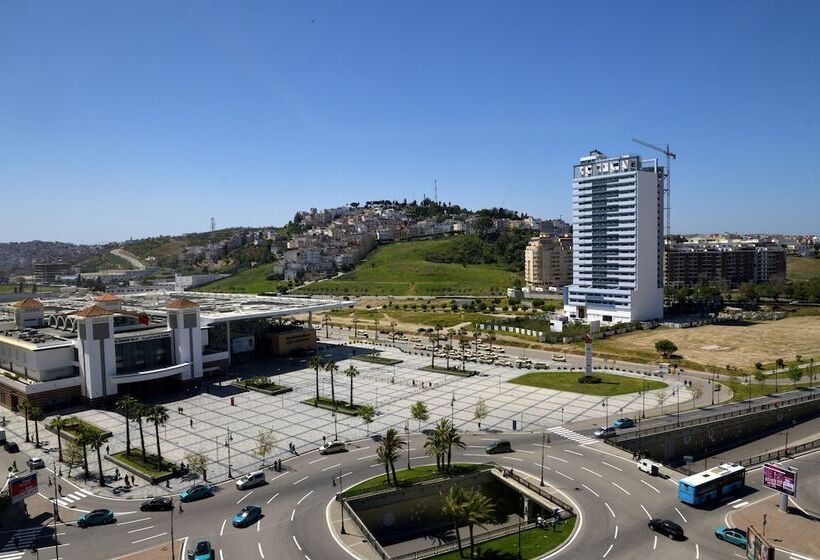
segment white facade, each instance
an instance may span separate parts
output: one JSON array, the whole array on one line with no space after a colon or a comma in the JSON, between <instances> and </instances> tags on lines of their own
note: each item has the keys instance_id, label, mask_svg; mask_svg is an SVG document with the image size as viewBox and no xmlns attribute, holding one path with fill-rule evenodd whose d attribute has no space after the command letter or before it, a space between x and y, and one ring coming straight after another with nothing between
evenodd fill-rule
<instances>
[{"instance_id":1,"label":"white facade","mask_svg":"<svg viewBox=\"0 0 820 560\"><path fill-rule=\"evenodd\" d=\"M573 283L565 292L564 311L569 317L592 321L597 320L606 324L657 319L663 317L663 169L658 167L656 160L642 162L640 156L609 157L596 150L574 167L573 192Z\"/></svg>"}]
</instances>

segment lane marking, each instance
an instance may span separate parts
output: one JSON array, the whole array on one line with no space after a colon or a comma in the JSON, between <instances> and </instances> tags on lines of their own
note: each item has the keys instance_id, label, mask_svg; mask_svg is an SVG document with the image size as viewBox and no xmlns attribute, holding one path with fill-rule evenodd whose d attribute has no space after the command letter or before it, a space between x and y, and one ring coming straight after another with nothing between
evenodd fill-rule
<instances>
[{"instance_id":1,"label":"lane marking","mask_svg":"<svg viewBox=\"0 0 820 560\"><path fill-rule=\"evenodd\" d=\"M647 516L650 521L652 518L652 517L642 503L640 506L643 510Z\"/></svg>"},{"instance_id":2,"label":"lane marking","mask_svg":"<svg viewBox=\"0 0 820 560\"><path fill-rule=\"evenodd\" d=\"M653 550L655 550L657 546L657 535L655 535L654 538L653 546Z\"/></svg>"},{"instance_id":3,"label":"lane marking","mask_svg":"<svg viewBox=\"0 0 820 560\"><path fill-rule=\"evenodd\" d=\"M741 501L742 499L743 498L739 498L728 502L728 505L731 505Z\"/></svg>"},{"instance_id":4,"label":"lane marking","mask_svg":"<svg viewBox=\"0 0 820 560\"><path fill-rule=\"evenodd\" d=\"M555 473L566 478L570 480L574 480L572 477L561 472L556 470Z\"/></svg>"},{"instance_id":5,"label":"lane marking","mask_svg":"<svg viewBox=\"0 0 820 560\"><path fill-rule=\"evenodd\" d=\"M573 454L579 456L583 456L583 454L572 450L566 449L562 450L567 453Z\"/></svg>"},{"instance_id":6,"label":"lane marking","mask_svg":"<svg viewBox=\"0 0 820 560\"><path fill-rule=\"evenodd\" d=\"M189 538L190 537L186 536L181 544L180 553L180 558L187 558L187 556L185 555Z\"/></svg>"},{"instance_id":7,"label":"lane marking","mask_svg":"<svg viewBox=\"0 0 820 560\"><path fill-rule=\"evenodd\" d=\"M300 551L302 551L302 548L298 542L294 534L292 537L295 544Z\"/></svg>"},{"instance_id":8,"label":"lane marking","mask_svg":"<svg viewBox=\"0 0 820 560\"><path fill-rule=\"evenodd\" d=\"M322 471L323 472L340 467L341 465L341 463L333 465L323 468Z\"/></svg>"},{"instance_id":9,"label":"lane marking","mask_svg":"<svg viewBox=\"0 0 820 560\"><path fill-rule=\"evenodd\" d=\"M223 536L225 526L226 526L227 519L224 519L221 526L219 534L221 536L219 537Z\"/></svg>"},{"instance_id":10,"label":"lane marking","mask_svg":"<svg viewBox=\"0 0 820 560\"><path fill-rule=\"evenodd\" d=\"M309 461L310 466L311 465L318 462L324 461L328 459L328 457L322 457L311 461Z\"/></svg>"},{"instance_id":11,"label":"lane marking","mask_svg":"<svg viewBox=\"0 0 820 560\"><path fill-rule=\"evenodd\" d=\"M279 493L277 493L269 499L266 503L266 504L270 504L277 496L278 498Z\"/></svg>"},{"instance_id":12,"label":"lane marking","mask_svg":"<svg viewBox=\"0 0 820 560\"><path fill-rule=\"evenodd\" d=\"M128 534L139 532L147 530L152 529L156 526L152 525L150 526L148 526L132 530L128 531Z\"/></svg>"},{"instance_id":13,"label":"lane marking","mask_svg":"<svg viewBox=\"0 0 820 560\"><path fill-rule=\"evenodd\" d=\"M357 460L364 460L373 458L377 457L377 454L371 454L373 455L369 455L357 458Z\"/></svg>"},{"instance_id":14,"label":"lane marking","mask_svg":"<svg viewBox=\"0 0 820 560\"><path fill-rule=\"evenodd\" d=\"M222 549L219 549L219 552L220 560L224 560L223 553L222 554Z\"/></svg>"},{"instance_id":15,"label":"lane marking","mask_svg":"<svg viewBox=\"0 0 820 560\"><path fill-rule=\"evenodd\" d=\"M675 510L685 523L688 523L687 519L677 507L674 507Z\"/></svg>"},{"instance_id":16,"label":"lane marking","mask_svg":"<svg viewBox=\"0 0 820 560\"><path fill-rule=\"evenodd\" d=\"M248 497L254 492L252 489L251 491L243 495L236 503L237 505L247 498Z\"/></svg>"},{"instance_id":17,"label":"lane marking","mask_svg":"<svg viewBox=\"0 0 820 560\"><path fill-rule=\"evenodd\" d=\"M602 475L592 470L585 467L582 467L582 469L600 478L602 478Z\"/></svg>"},{"instance_id":18,"label":"lane marking","mask_svg":"<svg viewBox=\"0 0 820 560\"><path fill-rule=\"evenodd\" d=\"M312 494L314 493L314 490L312 490L308 492L308 493L298 500L297 505L297 506L299 505L307 498Z\"/></svg>"},{"instance_id":19,"label":"lane marking","mask_svg":"<svg viewBox=\"0 0 820 560\"><path fill-rule=\"evenodd\" d=\"M137 544L141 542L164 536L168 533L164 532L162 533L141 539L140 540L132 541L132 544Z\"/></svg>"},{"instance_id":20,"label":"lane marking","mask_svg":"<svg viewBox=\"0 0 820 560\"><path fill-rule=\"evenodd\" d=\"M542 467L548 470L552 470L552 468L548 466L540 464L541 463L533 463L540 468L541 467Z\"/></svg>"},{"instance_id":21,"label":"lane marking","mask_svg":"<svg viewBox=\"0 0 820 560\"><path fill-rule=\"evenodd\" d=\"M612 544L610 544L608 548L604 554L603 553L603 558L606 558L609 553L612 549L614 545Z\"/></svg>"},{"instance_id":22,"label":"lane marking","mask_svg":"<svg viewBox=\"0 0 820 560\"><path fill-rule=\"evenodd\" d=\"M568 463L568 461L562 458L553 456L551 455L547 455L547 457L552 459L560 461L566 463Z\"/></svg>"},{"instance_id":23,"label":"lane marking","mask_svg":"<svg viewBox=\"0 0 820 560\"><path fill-rule=\"evenodd\" d=\"M257 531L258 532L260 532L261 524L261 520L262 519L258 520L256 525Z\"/></svg>"},{"instance_id":24,"label":"lane marking","mask_svg":"<svg viewBox=\"0 0 820 560\"><path fill-rule=\"evenodd\" d=\"M370 446L367 446L359 448L349 451L349 453L353 453L370 449Z\"/></svg>"},{"instance_id":25,"label":"lane marking","mask_svg":"<svg viewBox=\"0 0 820 560\"><path fill-rule=\"evenodd\" d=\"M137 519L124 522L119 522L118 521L117 526L124 526L130 524L136 523L152 519L151 517L147 517L145 518Z\"/></svg>"},{"instance_id":26,"label":"lane marking","mask_svg":"<svg viewBox=\"0 0 820 560\"><path fill-rule=\"evenodd\" d=\"M509 456L503 456L502 459L512 460L520 462L523 462L523 459Z\"/></svg>"},{"instance_id":27,"label":"lane marking","mask_svg":"<svg viewBox=\"0 0 820 560\"><path fill-rule=\"evenodd\" d=\"M696 542L695 546L696 552L696 557L695 555L696 560L700 559L699 558L699 546Z\"/></svg>"},{"instance_id":28,"label":"lane marking","mask_svg":"<svg viewBox=\"0 0 820 560\"><path fill-rule=\"evenodd\" d=\"M294 508L292 511L291 518L291 522L295 521L294 520L295 514L296 509Z\"/></svg>"},{"instance_id":29,"label":"lane marking","mask_svg":"<svg viewBox=\"0 0 820 560\"><path fill-rule=\"evenodd\" d=\"M262 542L258 543L258 547L259 553L262 559L264 560L265 556L262 549L261 543Z\"/></svg>"},{"instance_id":30,"label":"lane marking","mask_svg":"<svg viewBox=\"0 0 820 560\"><path fill-rule=\"evenodd\" d=\"M607 502L604 503L604 504L611 514L614 519L616 517L614 512Z\"/></svg>"},{"instance_id":31,"label":"lane marking","mask_svg":"<svg viewBox=\"0 0 820 560\"><path fill-rule=\"evenodd\" d=\"M614 539L617 539L618 535L618 526L616 523L615 530Z\"/></svg>"},{"instance_id":32,"label":"lane marking","mask_svg":"<svg viewBox=\"0 0 820 560\"><path fill-rule=\"evenodd\" d=\"M307 475L302 478L298 480L293 483L294 486L305 480L309 478L309 475Z\"/></svg>"},{"instance_id":33,"label":"lane marking","mask_svg":"<svg viewBox=\"0 0 820 560\"><path fill-rule=\"evenodd\" d=\"M640 483L641 482L657 493L660 494L660 491L656 488L647 482L642 479L640 479Z\"/></svg>"},{"instance_id":34,"label":"lane marking","mask_svg":"<svg viewBox=\"0 0 820 560\"><path fill-rule=\"evenodd\" d=\"M612 482L612 486L613 485L621 490L628 495L631 495L631 493L618 484L614 482Z\"/></svg>"},{"instance_id":35,"label":"lane marking","mask_svg":"<svg viewBox=\"0 0 820 560\"><path fill-rule=\"evenodd\" d=\"M745 506L749 504L749 502L748 501L744 501L732 506L734 510Z\"/></svg>"},{"instance_id":36,"label":"lane marking","mask_svg":"<svg viewBox=\"0 0 820 560\"><path fill-rule=\"evenodd\" d=\"M536 454L535 453L534 451L520 449L518 450L515 451L517 452L532 454Z\"/></svg>"},{"instance_id":37,"label":"lane marking","mask_svg":"<svg viewBox=\"0 0 820 560\"><path fill-rule=\"evenodd\" d=\"M604 461L601 461L601 463L609 467L618 471L623 472L623 469Z\"/></svg>"},{"instance_id":38,"label":"lane marking","mask_svg":"<svg viewBox=\"0 0 820 560\"><path fill-rule=\"evenodd\" d=\"M585 484L583 484L581 485L593 494L598 498L600 498L600 495Z\"/></svg>"}]
</instances>

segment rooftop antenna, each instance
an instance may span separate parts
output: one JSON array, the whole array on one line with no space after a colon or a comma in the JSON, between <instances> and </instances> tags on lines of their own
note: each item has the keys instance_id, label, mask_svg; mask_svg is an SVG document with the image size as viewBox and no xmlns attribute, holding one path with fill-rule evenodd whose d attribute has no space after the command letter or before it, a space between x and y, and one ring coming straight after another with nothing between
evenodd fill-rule
<instances>
[{"instance_id":1,"label":"rooftop antenna","mask_svg":"<svg viewBox=\"0 0 820 560\"><path fill-rule=\"evenodd\" d=\"M633 137L632 141L639 144L654 150L666 156L666 166L664 172L664 199L665 221L665 239L667 243L671 235L671 212L670 189L671 160L676 158L676 154L670 151L668 143L665 149Z\"/></svg>"},{"instance_id":2,"label":"rooftop antenna","mask_svg":"<svg viewBox=\"0 0 820 560\"><path fill-rule=\"evenodd\" d=\"M437 193L437 181L438 180L434 179L434 201L437 205L438 202Z\"/></svg>"}]
</instances>

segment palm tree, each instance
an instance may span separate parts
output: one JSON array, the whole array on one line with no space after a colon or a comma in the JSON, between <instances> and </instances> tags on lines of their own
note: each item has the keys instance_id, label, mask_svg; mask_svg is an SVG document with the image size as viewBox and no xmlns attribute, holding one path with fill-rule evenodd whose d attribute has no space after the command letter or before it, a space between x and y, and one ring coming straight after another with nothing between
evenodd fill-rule
<instances>
[{"instance_id":1,"label":"palm tree","mask_svg":"<svg viewBox=\"0 0 820 560\"><path fill-rule=\"evenodd\" d=\"M456 536L458 545L459 556L462 556L462 544L459 529L459 525L463 522L464 516L464 504L466 500L463 489L459 486L455 485L450 487L447 493L441 495L442 501L442 509L445 514L451 518L453 522L454 532Z\"/></svg>"},{"instance_id":2,"label":"palm tree","mask_svg":"<svg viewBox=\"0 0 820 560\"><path fill-rule=\"evenodd\" d=\"M355 366L351 364L345 371L345 375L349 377L350 381L350 399L349 403L350 407L353 407L353 381L355 377L359 375L359 370Z\"/></svg>"},{"instance_id":3,"label":"palm tree","mask_svg":"<svg viewBox=\"0 0 820 560\"><path fill-rule=\"evenodd\" d=\"M134 417L138 425L140 438L141 454L143 463L147 463L143 426L143 419L147 416L149 409L147 406L141 403L137 403L133 410Z\"/></svg>"},{"instance_id":4,"label":"palm tree","mask_svg":"<svg viewBox=\"0 0 820 560\"><path fill-rule=\"evenodd\" d=\"M446 348L447 353L446 354L446 369L449 370L450 368L449 364L450 356L450 352L452 348L452 338L453 334L452 330L447 329L447 333L448 339L448 344Z\"/></svg>"},{"instance_id":5,"label":"palm tree","mask_svg":"<svg viewBox=\"0 0 820 560\"><path fill-rule=\"evenodd\" d=\"M321 356L318 354L314 354L311 358L309 365L310 367L315 369L316 375L316 400L314 406L318 406L319 402L319 369L325 366Z\"/></svg>"},{"instance_id":6,"label":"palm tree","mask_svg":"<svg viewBox=\"0 0 820 560\"><path fill-rule=\"evenodd\" d=\"M392 343L395 343L395 337L396 333L395 332L395 328L397 325L398 324L394 321L391 321L390 323L391 329Z\"/></svg>"},{"instance_id":7,"label":"palm tree","mask_svg":"<svg viewBox=\"0 0 820 560\"><path fill-rule=\"evenodd\" d=\"M335 361L330 361L325 364L325 370L329 372L331 377L331 396L334 410L337 410L337 404L335 398L335 380L334 376L335 372L339 370L339 366L337 365Z\"/></svg>"},{"instance_id":8,"label":"palm tree","mask_svg":"<svg viewBox=\"0 0 820 560\"><path fill-rule=\"evenodd\" d=\"M43 420L45 417L43 409L40 406L32 405L29 411L29 415L30 419L34 422L35 432L35 445L38 449L40 446L39 433L39 429L38 422Z\"/></svg>"},{"instance_id":9,"label":"palm tree","mask_svg":"<svg viewBox=\"0 0 820 560\"><path fill-rule=\"evenodd\" d=\"M154 405L149 408L146 418L149 421L155 424L155 429L158 464L162 464L162 458L160 445L159 428L162 424L163 425L170 419L166 408L161 405Z\"/></svg>"},{"instance_id":10,"label":"palm tree","mask_svg":"<svg viewBox=\"0 0 820 560\"><path fill-rule=\"evenodd\" d=\"M87 453L87 447L91 440L92 435L90 430L83 426L81 424L75 428L75 443L82 448L83 460L84 476L85 480L89 478L89 471Z\"/></svg>"},{"instance_id":11,"label":"palm tree","mask_svg":"<svg viewBox=\"0 0 820 560\"><path fill-rule=\"evenodd\" d=\"M398 481L395 469L395 462L398 458L399 452L404 448L405 442L399 436L398 432L394 427L387 430L377 451L379 459L385 466L386 470L389 468L392 474L394 485L398 487ZM390 479L388 472L388 484Z\"/></svg>"},{"instance_id":12,"label":"palm tree","mask_svg":"<svg viewBox=\"0 0 820 560\"><path fill-rule=\"evenodd\" d=\"M464 519L469 528L470 548L470 558L474 558L474 534L473 529L476 524L483 527L483 523L491 520L495 512L495 508L493 502L479 490L472 489L465 492L467 500L464 503Z\"/></svg>"},{"instance_id":13,"label":"palm tree","mask_svg":"<svg viewBox=\"0 0 820 560\"><path fill-rule=\"evenodd\" d=\"M432 346L431 355L431 368L435 368L435 353L438 339L436 335L431 334L428 338Z\"/></svg>"},{"instance_id":14,"label":"palm tree","mask_svg":"<svg viewBox=\"0 0 820 560\"><path fill-rule=\"evenodd\" d=\"M462 365L462 371L466 371L466 356L465 352L469 345L468 339L462 328L462 330L459 335L459 344L461 349Z\"/></svg>"},{"instance_id":15,"label":"palm tree","mask_svg":"<svg viewBox=\"0 0 820 560\"><path fill-rule=\"evenodd\" d=\"M93 447L96 450L98 462L99 480L99 486L105 486L104 476L101 459L101 448L109 438L109 435L103 432L96 430L89 430L87 433L87 443Z\"/></svg>"},{"instance_id":16,"label":"palm tree","mask_svg":"<svg viewBox=\"0 0 820 560\"><path fill-rule=\"evenodd\" d=\"M392 458L387 455L387 450L381 444L377 449L378 462L384 466L386 475L386 482L389 486L390 482L390 466L391 460L397 459L397 456Z\"/></svg>"},{"instance_id":17,"label":"palm tree","mask_svg":"<svg viewBox=\"0 0 820 560\"><path fill-rule=\"evenodd\" d=\"M451 464L452 450L454 446L462 449L466 448L466 444L462 440L460 435L450 420L444 418L440 423L443 429L443 441L446 445L447 453L447 465L446 470L449 472Z\"/></svg>"},{"instance_id":18,"label":"palm tree","mask_svg":"<svg viewBox=\"0 0 820 560\"><path fill-rule=\"evenodd\" d=\"M29 425L30 414L32 406L30 402L26 399L23 399L18 402L18 411L21 411L23 413L25 420L25 428L26 432L25 441L26 443L30 442Z\"/></svg>"},{"instance_id":19,"label":"palm tree","mask_svg":"<svg viewBox=\"0 0 820 560\"><path fill-rule=\"evenodd\" d=\"M63 460L63 455L61 434L63 429L70 425L70 421L66 419L61 416L57 416L50 421L49 425L56 433L58 437L58 459L61 463Z\"/></svg>"},{"instance_id":20,"label":"palm tree","mask_svg":"<svg viewBox=\"0 0 820 560\"><path fill-rule=\"evenodd\" d=\"M437 471L443 470L443 457L446 449L440 436L438 429L434 429L427 438L424 444L426 454L430 456L435 456Z\"/></svg>"},{"instance_id":21,"label":"palm tree","mask_svg":"<svg viewBox=\"0 0 820 560\"><path fill-rule=\"evenodd\" d=\"M377 318L374 321L374 340L378 340L379 331L378 330L380 322Z\"/></svg>"},{"instance_id":22,"label":"palm tree","mask_svg":"<svg viewBox=\"0 0 820 560\"><path fill-rule=\"evenodd\" d=\"M130 456L131 452L130 431L130 421L133 412L140 403L137 399L129 395L126 395L119 399L115 404L116 408L124 415L126 428L126 456Z\"/></svg>"}]
</instances>

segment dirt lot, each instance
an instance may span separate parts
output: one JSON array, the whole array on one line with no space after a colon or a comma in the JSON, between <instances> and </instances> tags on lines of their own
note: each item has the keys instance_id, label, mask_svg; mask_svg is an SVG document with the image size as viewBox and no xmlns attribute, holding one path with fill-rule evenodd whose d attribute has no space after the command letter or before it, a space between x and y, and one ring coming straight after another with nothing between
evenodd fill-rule
<instances>
[{"instance_id":1,"label":"dirt lot","mask_svg":"<svg viewBox=\"0 0 820 560\"><path fill-rule=\"evenodd\" d=\"M640 331L620 336L605 343L608 350L620 349L626 352L654 353L654 342L668 338L678 346L677 354L689 361L722 367L728 364L741 368L753 368L756 362L771 362L780 357L793 360L796 354L801 354L804 358L820 356L820 316L786 318L782 320L746 325L713 325L684 329L661 329L650 331Z\"/></svg>"}]
</instances>

